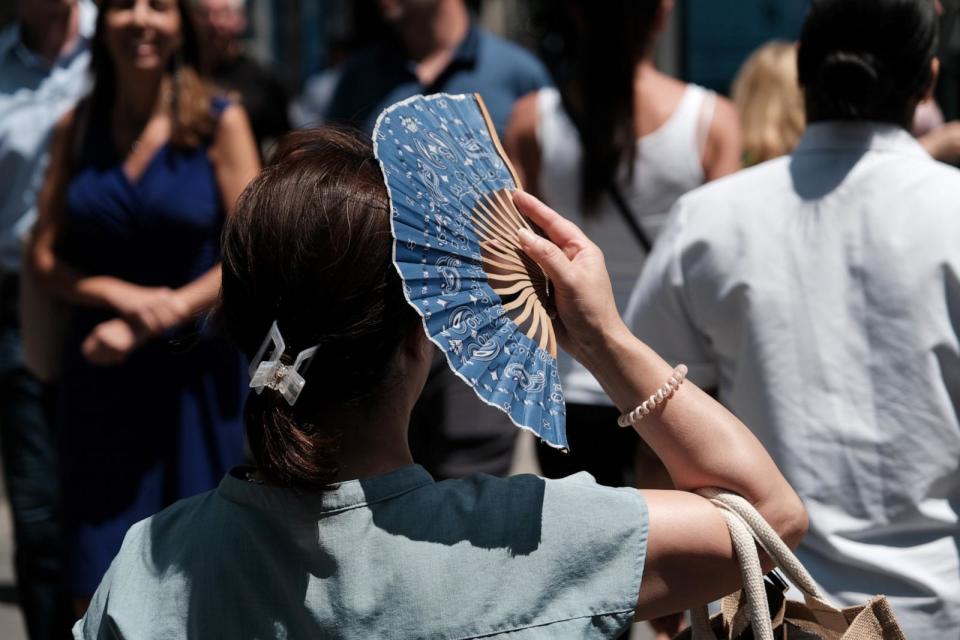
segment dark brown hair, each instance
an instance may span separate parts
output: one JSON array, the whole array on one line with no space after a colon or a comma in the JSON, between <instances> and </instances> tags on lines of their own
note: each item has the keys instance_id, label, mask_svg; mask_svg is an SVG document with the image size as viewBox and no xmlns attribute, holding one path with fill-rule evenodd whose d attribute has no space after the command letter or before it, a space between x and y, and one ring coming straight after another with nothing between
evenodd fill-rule
<instances>
[{"instance_id":1,"label":"dark brown hair","mask_svg":"<svg viewBox=\"0 0 960 640\"><path fill-rule=\"evenodd\" d=\"M811 4L800 37L798 55L798 73L800 85L804 88L808 121L837 120L868 120L888 122L909 127L917 104L934 81L930 64L937 53L939 22L933 0L814 0Z\"/></svg>"},{"instance_id":2,"label":"dark brown hair","mask_svg":"<svg viewBox=\"0 0 960 640\"><path fill-rule=\"evenodd\" d=\"M187 0L176 0L181 22L181 47L171 60L169 71L173 78L173 96L171 144L175 147L186 149L197 148L211 137L216 123L211 106L212 90L200 75L199 43L193 20L193 14ZM91 67L95 84L90 99L91 114L112 114L116 92L116 80L113 60L104 40L103 32L106 15L111 5L111 0L101 0L98 4L98 12L95 35L92 44Z\"/></svg>"},{"instance_id":3,"label":"dark brown hair","mask_svg":"<svg viewBox=\"0 0 960 640\"><path fill-rule=\"evenodd\" d=\"M564 105L576 125L583 151L581 166L581 205L589 216L623 164L632 172L637 149L634 82L637 65L647 53L652 43L654 27L662 9L662 0L569 0L569 7L580 27L572 55L575 60L570 81L561 83Z\"/></svg>"},{"instance_id":4,"label":"dark brown hair","mask_svg":"<svg viewBox=\"0 0 960 640\"><path fill-rule=\"evenodd\" d=\"M292 133L282 139L271 162L240 196L235 214L226 223L222 242L223 276L219 321L248 357L253 357L275 320L287 346L283 361L289 365L300 350L320 345L304 377L307 383L293 408L277 392L269 389L249 395L245 408L245 425L256 467L274 484L314 490L329 484L338 472L337 452L341 435L337 424L324 424L323 415L344 407L360 411L390 382L389 365L401 341L420 320L405 300L400 280L393 266L388 195L369 142L349 130L322 128Z\"/></svg>"}]
</instances>

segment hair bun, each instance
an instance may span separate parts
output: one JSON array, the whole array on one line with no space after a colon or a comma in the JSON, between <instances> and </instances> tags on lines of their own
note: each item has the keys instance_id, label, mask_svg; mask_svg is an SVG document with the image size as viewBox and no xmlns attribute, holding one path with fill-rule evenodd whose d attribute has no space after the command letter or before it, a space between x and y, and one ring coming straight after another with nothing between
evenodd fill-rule
<instances>
[{"instance_id":1,"label":"hair bun","mask_svg":"<svg viewBox=\"0 0 960 640\"><path fill-rule=\"evenodd\" d=\"M888 96L891 87L882 73L877 60L872 54L835 51L827 54L820 67L817 90L822 95L831 96L839 103L848 105L855 112L847 115L858 116L863 110L867 110L879 104Z\"/></svg>"}]
</instances>

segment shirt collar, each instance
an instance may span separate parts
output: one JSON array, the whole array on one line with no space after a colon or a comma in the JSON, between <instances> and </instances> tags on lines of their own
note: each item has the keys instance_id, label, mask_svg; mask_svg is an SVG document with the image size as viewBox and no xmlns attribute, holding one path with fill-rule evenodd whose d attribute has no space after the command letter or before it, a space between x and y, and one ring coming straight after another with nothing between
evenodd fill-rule
<instances>
[{"instance_id":1,"label":"shirt collar","mask_svg":"<svg viewBox=\"0 0 960 640\"><path fill-rule=\"evenodd\" d=\"M96 25L97 9L92 0L79 0L78 36L75 45L71 51L60 57L53 66L68 66L74 59L88 50L94 35ZM0 36L0 61L11 55L16 55L20 63L25 66L45 69L50 67L46 60L32 51L22 41L20 23L15 23Z\"/></svg>"},{"instance_id":2,"label":"shirt collar","mask_svg":"<svg viewBox=\"0 0 960 640\"><path fill-rule=\"evenodd\" d=\"M470 15L467 33L454 52L447 66L438 77L443 78L452 68L474 68L479 56L481 37L480 29L476 24L472 15ZM387 45L384 51L388 60L398 62L415 75L416 63L408 59L399 38L394 35L387 41Z\"/></svg>"},{"instance_id":3,"label":"shirt collar","mask_svg":"<svg viewBox=\"0 0 960 640\"><path fill-rule=\"evenodd\" d=\"M224 477L217 490L218 495L232 502L264 510L285 512L290 515L307 513L314 516L327 515L369 505L389 499L433 483L433 479L427 471L418 465L410 465L385 474L365 479L352 480L332 485L326 490L318 492L305 492L248 481L244 477L249 468L240 467L233 470Z\"/></svg>"},{"instance_id":4,"label":"shirt collar","mask_svg":"<svg viewBox=\"0 0 960 640\"><path fill-rule=\"evenodd\" d=\"M926 151L908 131L901 127L890 123L873 122L823 121L808 125L796 148L795 153L827 151L856 151L879 150L896 152L930 157Z\"/></svg>"},{"instance_id":5,"label":"shirt collar","mask_svg":"<svg viewBox=\"0 0 960 640\"><path fill-rule=\"evenodd\" d=\"M478 57L480 45L480 32L471 15L467 33L464 39L460 44L452 57L451 64L456 63L466 67L474 67Z\"/></svg>"}]
</instances>

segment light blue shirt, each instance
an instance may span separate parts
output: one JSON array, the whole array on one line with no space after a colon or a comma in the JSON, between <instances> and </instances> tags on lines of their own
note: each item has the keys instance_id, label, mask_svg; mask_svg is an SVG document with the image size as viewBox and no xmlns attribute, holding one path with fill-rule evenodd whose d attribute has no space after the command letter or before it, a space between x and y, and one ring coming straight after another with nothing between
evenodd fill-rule
<instances>
[{"instance_id":1,"label":"light blue shirt","mask_svg":"<svg viewBox=\"0 0 960 640\"><path fill-rule=\"evenodd\" d=\"M345 482L326 492L308 495L245 481L238 472L228 475L215 491L182 501L131 528L84 618L73 628L76 639L225 638L427 638L436 639L497 638L613 638L628 628L633 617L646 553L648 512L640 491L599 487L587 473L552 481L525 474L504 479L485 476L436 483L420 466L410 466L372 479Z\"/></svg>"},{"instance_id":2,"label":"light blue shirt","mask_svg":"<svg viewBox=\"0 0 960 640\"><path fill-rule=\"evenodd\" d=\"M52 65L22 44L19 26L15 24L0 32L0 271L16 273L19 269L22 237L34 223L36 216L36 200L43 181L49 157L49 145L54 125L89 89L90 44L95 27L96 9L91 0L80 0L79 37L75 48Z\"/></svg>"}]
</instances>

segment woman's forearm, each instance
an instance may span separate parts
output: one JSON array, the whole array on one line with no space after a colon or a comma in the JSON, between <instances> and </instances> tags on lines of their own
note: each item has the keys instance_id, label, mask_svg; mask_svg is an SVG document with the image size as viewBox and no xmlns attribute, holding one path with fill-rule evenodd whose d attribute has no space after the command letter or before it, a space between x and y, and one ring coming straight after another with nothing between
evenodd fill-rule
<instances>
[{"instance_id":1,"label":"woman's forearm","mask_svg":"<svg viewBox=\"0 0 960 640\"><path fill-rule=\"evenodd\" d=\"M545 232L544 238L526 229L517 230L524 252L539 264L551 281L560 327L559 336L564 348L590 369L617 406L624 412L634 409L661 388L675 369L630 333L619 315L601 251L581 230L532 196L518 191L513 198L519 209ZM637 424L637 431L662 460L677 488L688 491L715 487L739 493L753 503L787 541L796 544L806 527L804 507L761 444L737 418L691 382L686 382L669 398Z\"/></svg>"},{"instance_id":2,"label":"woman's forearm","mask_svg":"<svg viewBox=\"0 0 960 640\"><path fill-rule=\"evenodd\" d=\"M186 302L191 317L204 313L214 306L218 296L221 282L221 266L217 264L202 275L177 290L177 294Z\"/></svg>"},{"instance_id":3,"label":"woman's forearm","mask_svg":"<svg viewBox=\"0 0 960 640\"><path fill-rule=\"evenodd\" d=\"M797 497L759 441L734 415L690 381L684 381L670 398L636 424L636 430L662 460L678 489L692 491L707 487L720 487L742 495L753 503L790 542L795 542L791 526L777 527L778 521L791 522ZM621 411L628 412L656 392L673 373L674 368L622 326L608 329L597 343L581 356Z\"/></svg>"},{"instance_id":4,"label":"woman's forearm","mask_svg":"<svg viewBox=\"0 0 960 640\"><path fill-rule=\"evenodd\" d=\"M59 259L51 253L35 257L30 267L41 284L51 292L54 296L72 304L92 307L115 308L117 298L123 295L124 288L130 284L114 277L98 275L94 276L86 275Z\"/></svg>"}]
</instances>

